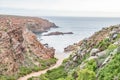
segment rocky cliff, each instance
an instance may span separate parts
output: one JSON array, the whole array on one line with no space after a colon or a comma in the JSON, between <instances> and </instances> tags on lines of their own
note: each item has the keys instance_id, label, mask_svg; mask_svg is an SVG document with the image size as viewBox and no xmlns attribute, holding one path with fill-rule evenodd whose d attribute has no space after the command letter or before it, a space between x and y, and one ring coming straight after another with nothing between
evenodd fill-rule
<instances>
[{"instance_id":1,"label":"rocky cliff","mask_svg":"<svg viewBox=\"0 0 120 80\"><path fill-rule=\"evenodd\" d=\"M72 45L70 45L65 48L64 49L65 52L69 52L77 49L79 45L80 46L84 44L85 44L92 48L93 47L101 41L107 37L108 37L108 36L112 30L113 29L114 30L118 29L119 25L114 25L116 26L112 26L105 28L103 28L103 29L99 31L94 33L93 35L88 38L86 38L82 40L77 43L75 43Z\"/></svg>"},{"instance_id":2,"label":"rocky cliff","mask_svg":"<svg viewBox=\"0 0 120 80\"><path fill-rule=\"evenodd\" d=\"M57 28L57 26L53 23L48 21L48 20L36 17L31 17L19 16L5 15L0 15L0 18L5 19L6 17L8 23L10 20L10 24L15 23L14 25L15 25L20 23L21 27L22 25L26 25L24 26L26 27L33 32L44 32L51 28Z\"/></svg>"},{"instance_id":3,"label":"rocky cliff","mask_svg":"<svg viewBox=\"0 0 120 80\"><path fill-rule=\"evenodd\" d=\"M48 48L42 45L37 39L34 33L31 32L34 31L36 32L37 27L38 29L38 31L44 31L44 29L48 28L54 25L54 24L49 22L46 20L41 19L37 18L26 17L10 16L2 16L1 14L0 19L0 75L10 75L10 76L13 75L19 76L16 74L20 74L18 75L20 76L28 73L23 72L21 72L22 70L25 71L26 69L29 73L32 72L27 70L31 70L33 70L32 69L36 71L36 66L37 68L37 70L43 69L47 66L50 66L50 64L54 64L53 63L49 61L53 59L54 59L54 54L55 50L52 48ZM31 26L31 24L34 24L34 26ZM47 61L48 60L47 64L45 61ZM0 79L2 79L1 76L0 77ZM31 30L33 31L30 31Z\"/></svg>"}]
</instances>

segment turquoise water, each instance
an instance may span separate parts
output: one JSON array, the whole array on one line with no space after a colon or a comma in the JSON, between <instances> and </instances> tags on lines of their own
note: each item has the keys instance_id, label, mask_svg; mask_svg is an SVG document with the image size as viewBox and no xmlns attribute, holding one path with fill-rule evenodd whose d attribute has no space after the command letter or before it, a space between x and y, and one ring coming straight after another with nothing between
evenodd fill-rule
<instances>
[{"instance_id":1,"label":"turquoise water","mask_svg":"<svg viewBox=\"0 0 120 80\"><path fill-rule=\"evenodd\" d=\"M120 18L101 18L93 17L95 18L91 17L43 17L41 18L47 19L52 22L53 22L58 26L60 27L58 28L53 28L49 30L49 31L42 34L42 35L47 33L56 31L65 32L73 32L74 34L63 35L51 36L41 36L41 34L39 34L37 35L39 39L42 43L48 43L49 45L50 46L55 48L57 52L61 52L59 53L63 52L64 48L67 46L80 41L81 40L90 36L95 32L98 31L104 27L109 27L107 26L113 25L120 24Z\"/></svg>"}]
</instances>

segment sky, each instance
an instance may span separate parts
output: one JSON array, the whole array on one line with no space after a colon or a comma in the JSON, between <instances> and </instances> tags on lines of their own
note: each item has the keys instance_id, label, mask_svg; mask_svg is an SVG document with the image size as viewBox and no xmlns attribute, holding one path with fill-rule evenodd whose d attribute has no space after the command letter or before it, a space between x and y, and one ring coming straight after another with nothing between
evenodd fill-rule
<instances>
[{"instance_id":1,"label":"sky","mask_svg":"<svg viewBox=\"0 0 120 80\"><path fill-rule=\"evenodd\" d=\"M74 16L91 17L120 17L120 0L0 0L0 14L10 14L15 15L13 14L18 15L26 15L43 16Z\"/></svg>"}]
</instances>

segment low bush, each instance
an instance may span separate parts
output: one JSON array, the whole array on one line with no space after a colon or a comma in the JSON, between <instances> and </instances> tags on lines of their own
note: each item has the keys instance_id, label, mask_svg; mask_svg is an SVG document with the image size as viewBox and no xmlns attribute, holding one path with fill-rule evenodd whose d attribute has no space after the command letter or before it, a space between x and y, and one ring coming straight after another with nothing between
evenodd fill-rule
<instances>
[{"instance_id":1,"label":"low bush","mask_svg":"<svg viewBox=\"0 0 120 80\"><path fill-rule=\"evenodd\" d=\"M83 70L79 70L78 73L78 78L75 80L96 80L96 77L94 72L90 70L86 69L81 69Z\"/></svg>"},{"instance_id":2,"label":"low bush","mask_svg":"<svg viewBox=\"0 0 120 80\"><path fill-rule=\"evenodd\" d=\"M120 80L120 66L119 68L120 64L120 61L119 63L120 59L120 53L116 53L118 54L115 54L113 58L106 66L101 69L98 76L98 80Z\"/></svg>"},{"instance_id":3,"label":"low bush","mask_svg":"<svg viewBox=\"0 0 120 80\"><path fill-rule=\"evenodd\" d=\"M38 78L40 78L40 80L56 80L60 78L64 78L68 75L67 74L65 71L63 66L61 66L57 68L52 70L47 71L47 73L42 75Z\"/></svg>"}]
</instances>

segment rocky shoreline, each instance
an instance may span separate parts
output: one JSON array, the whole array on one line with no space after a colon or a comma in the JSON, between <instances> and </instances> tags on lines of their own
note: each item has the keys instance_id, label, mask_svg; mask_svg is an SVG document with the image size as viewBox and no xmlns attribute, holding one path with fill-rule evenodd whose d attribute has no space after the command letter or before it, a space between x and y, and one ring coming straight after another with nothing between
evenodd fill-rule
<instances>
[{"instance_id":1,"label":"rocky shoreline","mask_svg":"<svg viewBox=\"0 0 120 80\"><path fill-rule=\"evenodd\" d=\"M94 45L98 44L100 41L102 41L104 38L106 38L110 33L112 28L113 29L113 28L115 29L115 28L118 28L119 27L119 25L113 25L114 26L106 27L106 28L102 28L103 29L97 32L94 33L94 34L90 37L89 38L86 38L82 40L77 43L74 43L73 45L69 45L69 46L67 46L66 48L64 48L64 50L65 52L69 52L77 49L78 46L81 46L84 42L85 44L87 43L90 44L91 47L93 47ZM91 43L91 44L90 44Z\"/></svg>"}]
</instances>

